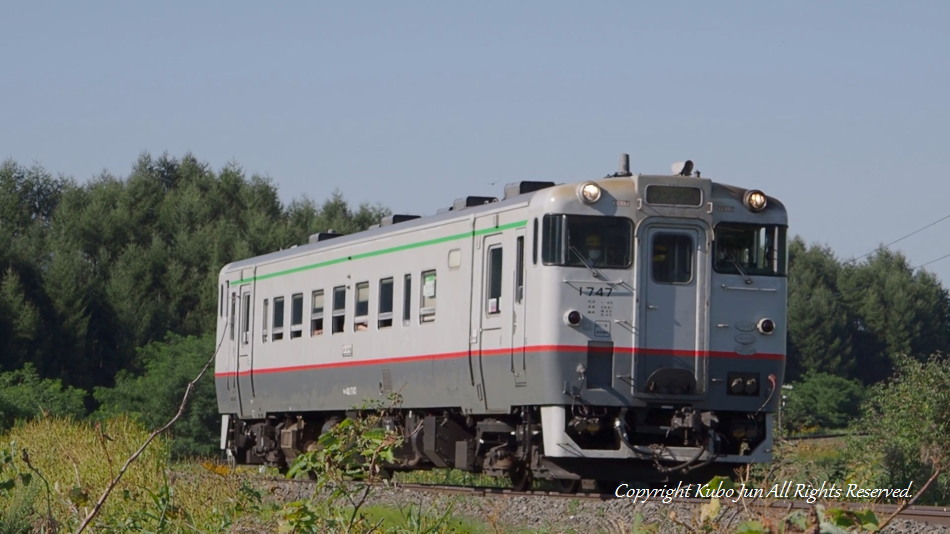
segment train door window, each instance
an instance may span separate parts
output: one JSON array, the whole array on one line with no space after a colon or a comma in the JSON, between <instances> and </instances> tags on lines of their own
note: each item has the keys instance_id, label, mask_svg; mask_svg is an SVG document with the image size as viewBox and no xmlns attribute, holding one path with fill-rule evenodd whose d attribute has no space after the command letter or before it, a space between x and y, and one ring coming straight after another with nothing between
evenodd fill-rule
<instances>
[{"instance_id":1,"label":"train door window","mask_svg":"<svg viewBox=\"0 0 950 534\"><path fill-rule=\"evenodd\" d=\"M525 267L524 262L524 236L518 236L516 240L516 281L515 285L516 291L515 298L516 302L520 304L523 300L524 288L524 271Z\"/></svg>"},{"instance_id":2,"label":"train door window","mask_svg":"<svg viewBox=\"0 0 950 534\"><path fill-rule=\"evenodd\" d=\"M234 342L235 336L235 325L234 323L235 319L236 307L237 295L232 293L229 321L228 320L230 335L230 340Z\"/></svg>"},{"instance_id":3,"label":"train door window","mask_svg":"<svg viewBox=\"0 0 950 534\"><path fill-rule=\"evenodd\" d=\"M291 319L291 339L302 337L303 311L303 293L292 294Z\"/></svg>"},{"instance_id":4,"label":"train door window","mask_svg":"<svg viewBox=\"0 0 950 534\"><path fill-rule=\"evenodd\" d=\"M224 287L223 285L219 285L219 316L223 316L224 314Z\"/></svg>"},{"instance_id":5,"label":"train door window","mask_svg":"<svg viewBox=\"0 0 950 534\"><path fill-rule=\"evenodd\" d=\"M488 253L487 286L486 301L486 314L491 315L497 314L501 312L502 277L502 247L498 245L489 248Z\"/></svg>"},{"instance_id":6,"label":"train door window","mask_svg":"<svg viewBox=\"0 0 950 534\"><path fill-rule=\"evenodd\" d=\"M533 222L532 248L532 264L535 265L537 264L538 256L538 220L536 217Z\"/></svg>"},{"instance_id":7,"label":"train door window","mask_svg":"<svg viewBox=\"0 0 950 534\"><path fill-rule=\"evenodd\" d=\"M277 341L283 339L284 315L284 297L275 297L274 299L273 322L272 320L273 329L272 340Z\"/></svg>"},{"instance_id":8,"label":"train door window","mask_svg":"<svg viewBox=\"0 0 950 534\"><path fill-rule=\"evenodd\" d=\"M685 284L692 280L692 271L694 246L692 237L684 234L664 233L658 233L653 237L652 254L652 272L653 280L658 283Z\"/></svg>"},{"instance_id":9,"label":"train door window","mask_svg":"<svg viewBox=\"0 0 950 534\"><path fill-rule=\"evenodd\" d=\"M436 270L429 270L421 273L422 284L421 285L421 296L420 323L431 322L435 320L436 308Z\"/></svg>"},{"instance_id":10,"label":"train door window","mask_svg":"<svg viewBox=\"0 0 950 534\"><path fill-rule=\"evenodd\" d=\"M356 284L355 301L355 308L354 331L363 331L368 330L369 290L369 282L361 282Z\"/></svg>"},{"instance_id":11,"label":"train door window","mask_svg":"<svg viewBox=\"0 0 950 534\"><path fill-rule=\"evenodd\" d=\"M262 324L262 342L267 342L268 340L269 303L269 299L263 299Z\"/></svg>"},{"instance_id":12,"label":"train door window","mask_svg":"<svg viewBox=\"0 0 950 534\"><path fill-rule=\"evenodd\" d=\"M242 343L249 343L250 327L251 322L250 319L250 305L251 297L250 293L244 293L242 301L242 310L241 319L242 323L241 328L241 339Z\"/></svg>"},{"instance_id":13,"label":"train door window","mask_svg":"<svg viewBox=\"0 0 950 534\"><path fill-rule=\"evenodd\" d=\"M394 279L391 277L380 280L379 289L378 328L387 328L392 326L393 322L393 293Z\"/></svg>"},{"instance_id":14,"label":"train door window","mask_svg":"<svg viewBox=\"0 0 950 534\"><path fill-rule=\"evenodd\" d=\"M403 325L409 325L411 320L410 316L411 312L412 279L412 274L406 274L404 278L403 301L403 312L402 317Z\"/></svg>"},{"instance_id":15,"label":"train door window","mask_svg":"<svg viewBox=\"0 0 950 534\"><path fill-rule=\"evenodd\" d=\"M312 291L311 308L311 336L323 335L324 303L324 292L322 289Z\"/></svg>"},{"instance_id":16,"label":"train door window","mask_svg":"<svg viewBox=\"0 0 950 534\"><path fill-rule=\"evenodd\" d=\"M333 301L332 324L332 333L338 333L344 331L345 319L345 310L346 290L345 286L338 286L333 289Z\"/></svg>"}]
</instances>

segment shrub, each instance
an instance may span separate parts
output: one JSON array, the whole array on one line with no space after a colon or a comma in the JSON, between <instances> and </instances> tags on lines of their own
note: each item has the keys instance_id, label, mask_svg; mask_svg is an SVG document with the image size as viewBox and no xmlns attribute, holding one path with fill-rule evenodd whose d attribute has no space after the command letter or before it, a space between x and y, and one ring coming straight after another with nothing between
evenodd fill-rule
<instances>
[{"instance_id":1,"label":"shrub","mask_svg":"<svg viewBox=\"0 0 950 534\"><path fill-rule=\"evenodd\" d=\"M78 418L85 415L84 399L85 393L81 390L71 387L64 388L60 380L48 379L40 379L32 364L28 363L21 369L0 374L0 432L7 430L18 420L30 420L39 415Z\"/></svg>"},{"instance_id":2,"label":"shrub","mask_svg":"<svg viewBox=\"0 0 950 534\"><path fill-rule=\"evenodd\" d=\"M850 421L860 415L860 408L864 393L861 385L856 381L825 373L810 373L800 382L793 384L793 388L787 395L787 399L783 412L783 427L789 431L797 432L807 428L823 428L838 429L846 427Z\"/></svg>"}]
</instances>

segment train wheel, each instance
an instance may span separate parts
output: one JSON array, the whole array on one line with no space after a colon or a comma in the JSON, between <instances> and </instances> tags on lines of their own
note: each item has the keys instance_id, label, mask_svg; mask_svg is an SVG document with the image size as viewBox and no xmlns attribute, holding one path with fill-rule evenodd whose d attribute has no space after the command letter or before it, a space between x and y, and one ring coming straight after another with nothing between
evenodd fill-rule
<instances>
[{"instance_id":1,"label":"train wheel","mask_svg":"<svg viewBox=\"0 0 950 534\"><path fill-rule=\"evenodd\" d=\"M570 494L577 493L581 486L581 479L555 479L555 485L558 491L562 493L568 493Z\"/></svg>"},{"instance_id":2,"label":"train wheel","mask_svg":"<svg viewBox=\"0 0 950 534\"><path fill-rule=\"evenodd\" d=\"M525 464L519 463L509 470L508 474L514 491L527 491L532 486L533 477L530 469Z\"/></svg>"}]
</instances>

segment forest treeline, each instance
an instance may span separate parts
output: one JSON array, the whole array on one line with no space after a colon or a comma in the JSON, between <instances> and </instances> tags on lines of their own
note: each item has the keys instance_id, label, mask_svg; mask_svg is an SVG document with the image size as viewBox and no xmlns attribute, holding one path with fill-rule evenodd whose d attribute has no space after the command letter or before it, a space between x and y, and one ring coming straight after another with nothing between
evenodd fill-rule
<instances>
[{"instance_id":1,"label":"forest treeline","mask_svg":"<svg viewBox=\"0 0 950 534\"><path fill-rule=\"evenodd\" d=\"M228 262L304 243L310 234L331 228L346 233L364 229L390 212L380 205L351 208L338 192L313 191L327 199L319 206L306 197L282 205L274 183L259 176L247 177L235 163L216 171L190 154L180 158L142 154L125 178L105 173L83 184L8 160L0 168L0 429L37 411L82 416L130 411L152 425L173 411L185 383L214 350L217 271ZM800 398L831 393L853 413L866 386L892 376L899 353L921 360L950 346L950 297L933 274L912 268L901 254L881 248L859 261L841 261L829 248L794 239L790 244L787 380L802 385ZM191 425L213 436L216 427L211 380L205 381ZM215 443L195 434L186 450L211 451ZM794 407L805 417L814 416L814 406Z\"/></svg>"},{"instance_id":2,"label":"forest treeline","mask_svg":"<svg viewBox=\"0 0 950 534\"><path fill-rule=\"evenodd\" d=\"M142 154L124 179L105 172L84 184L52 175L40 166L26 167L8 159L0 167L0 431L18 417L37 412L81 415L97 409L113 412L125 409L153 416L159 403L177 403L187 379L173 392L174 380L201 367L189 359L207 360L214 348L210 336L214 333L218 270L228 262L304 243L312 232L330 229L346 233L364 229L390 213L383 207L364 205L352 210L338 192L327 191L322 206L305 197L283 206L273 182L259 176L248 176L234 163L216 171L190 154L180 158ZM168 385L147 391L135 389L151 366L167 371ZM211 391L210 379L204 389Z\"/></svg>"}]
</instances>

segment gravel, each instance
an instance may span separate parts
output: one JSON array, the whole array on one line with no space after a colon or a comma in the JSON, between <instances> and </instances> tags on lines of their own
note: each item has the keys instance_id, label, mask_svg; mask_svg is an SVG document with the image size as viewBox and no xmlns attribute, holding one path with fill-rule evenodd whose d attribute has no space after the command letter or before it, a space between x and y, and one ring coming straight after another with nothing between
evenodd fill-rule
<instances>
[{"instance_id":1,"label":"gravel","mask_svg":"<svg viewBox=\"0 0 950 534\"><path fill-rule=\"evenodd\" d=\"M633 533L637 524L656 525L651 532L688 532L700 529L700 508L693 504L675 501L666 505L661 502L634 503L629 499L591 499L580 497L548 495L514 496L469 492L446 494L391 485L374 487L367 505L381 505L404 509L413 505L427 513L438 514L451 509L451 515L458 518L468 518L473 523L485 525L487 532L532 532L561 533L580 532L588 534L601 533ZM717 520L718 532L734 532L744 521L755 519L771 522L772 533L780 529L785 510L774 510L774 517L761 517L744 511L741 505L724 505ZM883 532L896 534L913 533L937 533L950 534L949 527L911 521L895 520ZM288 483L269 487L273 497L281 502L310 497L311 486ZM786 532L801 532L790 527Z\"/></svg>"}]
</instances>

